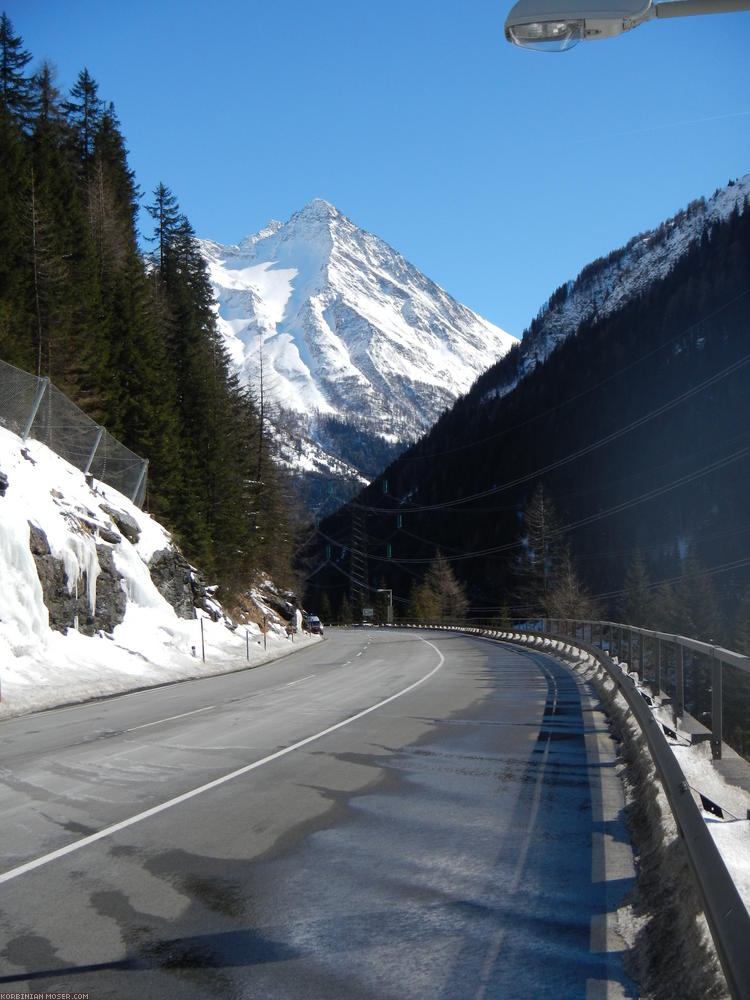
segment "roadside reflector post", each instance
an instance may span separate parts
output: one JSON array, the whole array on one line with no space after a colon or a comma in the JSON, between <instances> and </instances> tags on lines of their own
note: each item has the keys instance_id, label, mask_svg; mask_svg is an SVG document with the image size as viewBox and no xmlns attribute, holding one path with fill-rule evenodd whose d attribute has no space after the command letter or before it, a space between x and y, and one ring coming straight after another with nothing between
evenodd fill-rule
<instances>
[{"instance_id":1,"label":"roadside reflector post","mask_svg":"<svg viewBox=\"0 0 750 1000\"><path fill-rule=\"evenodd\" d=\"M203 618L200 619L201 631L202 658L203 663L205 664L205 652L204 629L204 625Z\"/></svg>"}]
</instances>

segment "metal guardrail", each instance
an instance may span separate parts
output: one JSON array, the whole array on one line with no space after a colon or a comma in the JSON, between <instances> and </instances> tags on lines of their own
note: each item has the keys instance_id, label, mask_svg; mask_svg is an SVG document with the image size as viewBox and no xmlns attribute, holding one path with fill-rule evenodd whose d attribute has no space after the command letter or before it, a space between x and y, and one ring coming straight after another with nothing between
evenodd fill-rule
<instances>
[{"instance_id":1,"label":"metal guardrail","mask_svg":"<svg viewBox=\"0 0 750 1000\"><path fill-rule=\"evenodd\" d=\"M750 676L750 657L738 653L713 644L686 637L614 622L559 619L545 619L542 623L543 630L549 633L581 639L628 663L630 668L643 680L649 680L657 693L665 689L666 668L671 654L670 673L674 676L671 694L674 719L681 718L685 710L685 682L686 652L692 654L693 667L703 665L710 673L710 689L699 693L704 696L710 694L710 741L714 758L719 759L724 738L724 711L723 707L724 667L728 666ZM525 627L536 626L539 622L527 622ZM653 667L648 678L649 667Z\"/></svg>"}]
</instances>

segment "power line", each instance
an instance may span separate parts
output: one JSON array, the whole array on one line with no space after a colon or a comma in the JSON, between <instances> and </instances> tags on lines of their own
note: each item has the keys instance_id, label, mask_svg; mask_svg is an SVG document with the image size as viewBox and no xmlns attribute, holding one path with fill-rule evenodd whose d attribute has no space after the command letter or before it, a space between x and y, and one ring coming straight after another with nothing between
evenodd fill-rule
<instances>
[{"instance_id":1,"label":"power line","mask_svg":"<svg viewBox=\"0 0 750 1000\"><path fill-rule=\"evenodd\" d=\"M567 532L632 508L721 469L734 462L750 455L750 446L746 446L720 459L660 487L655 488L644 493L574 522L563 525L552 534L560 536ZM480 550L445 556L447 562L453 562L505 552L520 547L521 541L517 540ZM413 558L382 560L371 554L373 561L388 561L400 564L424 564L432 560L424 558Z\"/></svg>"},{"instance_id":2,"label":"power line","mask_svg":"<svg viewBox=\"0 0 750 1000\"><path fill-rule=\"evenodd\" d=\"M627 424L559 459L533 471L500 484L464 497L459 497L433 504L399 508L405 513L421 513L447 509L470 503L507 490L541 477L592 453L661 416L750 364L749 353L696 385L649 412L640 416ZM350 506L364 510L370 513L394 513L396 509L352 504Z\"/></svg>"},{"instance_id":3,"label":"power line","mask_svg":"<svg viewBox=\"0 0 750 1000\"><path fill-rule=\"evenodd\" d=\"M455 453L476 447L522 429L583 398L625 374L662 351L674 346L695 330L707 323L750 294L750 288L746 288L710 313L683 329L668 340L625 365L601 380L549 408L477 441L425 455L412 454L409 458L421 461ZM526 478L497 486L469 497L462 497L436 504L401 508L410 512L430 511L465 503L517 485L558 467L554 464L529 474ZM713 382L733 373L733 365L688 391L695 394L710 386ZM351 501L348 506L361 506L370 513L379 514L389 513L394 509L389 507L376 507ZM669 410L691 395L681 395L665 406ZM642 418L644 423L667 410L658 409ZM639 424L634 423L613 434L628 432ZM589 447L593 449L609 442L609 438L599 443L595 442ZM577 457L577 453L560 460L562 464ZM739 361L747 364L747 357Z\"/></svg>"}]
</instances>

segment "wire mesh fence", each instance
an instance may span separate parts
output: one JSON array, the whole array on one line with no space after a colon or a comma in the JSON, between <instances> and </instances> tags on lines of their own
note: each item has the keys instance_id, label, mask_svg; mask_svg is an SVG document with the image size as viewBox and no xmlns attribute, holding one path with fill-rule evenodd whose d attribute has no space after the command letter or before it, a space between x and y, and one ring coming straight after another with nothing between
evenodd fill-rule
<instances>
[{"instance_id":1,"label":"wire mesh fence","mask_svg":"<svg viewBox=\"0 0 750 1000\"><path fill-rule=\"evenodd\" d=\"M124 446L105 429L96 423L45 378L37 377L0 360L0 424L24 438L30 437L44 444L81 471L118 490L139 506L143 505L146 493L148 462Z\"/></svg>"}]
</instances>

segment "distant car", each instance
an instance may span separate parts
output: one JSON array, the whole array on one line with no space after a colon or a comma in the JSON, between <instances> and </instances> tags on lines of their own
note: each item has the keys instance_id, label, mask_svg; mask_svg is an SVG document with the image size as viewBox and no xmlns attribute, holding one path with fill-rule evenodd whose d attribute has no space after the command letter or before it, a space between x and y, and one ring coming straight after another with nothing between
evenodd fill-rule
<instances>
[{"instance_id":1,"label":"distant car","mask_svg":"<svg viewBox=\"0 0 750 1000\"><path fill-rule=\"evenodd\" d=\"M323 635L323 626L320 620L317 616L310 616L309 621L309 629L312 634L318 634Z\"/></svg>"}]
</instances>

